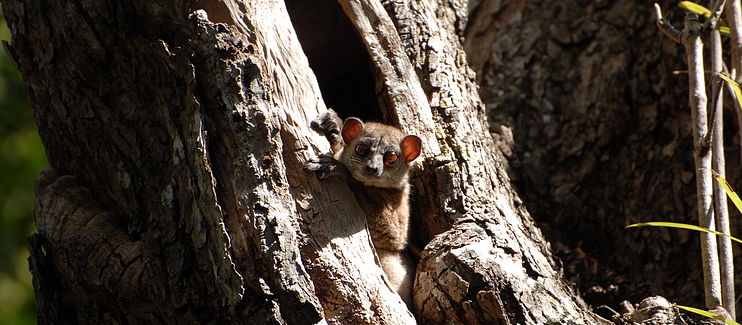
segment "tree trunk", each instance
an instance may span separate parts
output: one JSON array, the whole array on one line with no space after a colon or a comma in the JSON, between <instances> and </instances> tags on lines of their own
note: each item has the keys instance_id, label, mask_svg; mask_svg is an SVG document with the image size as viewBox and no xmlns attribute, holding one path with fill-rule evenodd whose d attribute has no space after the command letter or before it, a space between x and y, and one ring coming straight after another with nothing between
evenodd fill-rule
<instances>
[{"instance_id":1,"label":"tree trunk","mask_svg":"<svg viewBox=\"0 0 742 325\"><path fill-rule=\"evenodd\" d=\"M315 15L291 2L262 1L138 1L112 3L23 0L3 0L3 9L13 33L12 45L5 45L23 75L51 166L39 175L35 191L37 233L29 241L40 323L249 323L413 324L415 320L377 265L365 224L365 216L343 180L320 181L300 168L311 157L330 149L326 141L308 128L310 120L326 108L321 96L350 73L352 85L375 85L370 113L423 138L424 150L412 182L417 230L415 238L424 248L417 271L414 312L421 323L554 323L599 324L606 322L590 312L565 283L545 241L512 188L503 168L505 160L487 131L485 112L459 40L466 22L466 3L453 1L400 3L363 0L317 1L333 15ZM338 31L363 45L347 47L353 55L328 65L336 74L324 70L313 55L307 60L292 25L313 22L317 31L328 26L354 26L358 34ZM311 48L330 58L335 47L320 46ZM307 46L325 42L299 35ZM308 63L322 76L318 84ZM355 113L346 107L340 113Z\"/></svg>"},{"instance_id":2,"label":"tree trunk","mask_svg":"<svg viewBox=\"0 0 742 325\"><path fill-rule=\"evenodd\" d=\"M607 305L617 310L624 299L636 303L648 296L661 295L677 303L701 308L704 304L699 236L692 232L664 228L642 229L622 229L628 224L650 221L670 221L697 224L693 152L687 74L672 72L688 70L683 47L662 34L656 26L651 2L631 0L589 2L573 0L554 1L472 1L465 43L472 67L477 73L492 130L508 157L510 175L529 210L545 231L554 251L565 263L566 277L573 280L592 306ZM738 133L733 111L726 115L725 136L728 180L736 189L740 187ZM675 2L659 1L665 14L676 27L682 28L684 13Z\"/></svg>"}]
</instances>

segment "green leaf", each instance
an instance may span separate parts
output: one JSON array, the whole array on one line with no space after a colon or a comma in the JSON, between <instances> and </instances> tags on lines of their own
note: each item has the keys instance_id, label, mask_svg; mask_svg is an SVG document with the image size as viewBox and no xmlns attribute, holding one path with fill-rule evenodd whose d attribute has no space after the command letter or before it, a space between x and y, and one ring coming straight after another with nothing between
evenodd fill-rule
<instances>
[{"instance_id":1,"label":"green leaf","mask_svg":"<svg viewBox=\"0 0 742 325\"><path fill-rule=\"evenodd\" d=\"M682 1L677 5L681 8L688 11L694 12L707 18L711 16L711 11L707 8L703 6L693 2L689 1ZM721 34L726 35L730 35L730 30L722 19L719 19L719 30Z\"/></svg>"},{"instance_id":2,"label":"green leaf","mask_svg":"<svg viewBox=\"0 0 742 325\"><path fill-rule=\"evenodd\" d=\"M740 85L736 82L724 74L722 73L715 73L715 75L717 75L732 86L739 105L742 107L742 89L740 89Z\"/></svg>"},{"instance_id":3,"label":"green leaf","mask_svg":"<svg viewBox=\"0 0 742 325\"><path fill-rule=\"evenodd\" d=\"M704 232L711 233L729 238L739 243L742 243L742 240L735 237L724 234L720 232L697 226L688 224L669 222L648 222L644 223L639 223L626 226L626 228L640 227L644 226L667 227L684 229Z\"/></svg>"},{"instance_id":4,"label":"green leaf","mask_svg":"<svg viewBox=\"0 0 742 325\"><path fill-rule=\"evenodd\" d=\"M694 3L690 1L681 1L678 5L679 7L688 11L694 12L705 17L710 17L711 13L711 11L705 7L696 3Z\"/></svg>"},{"instance_id":5,"label":"green leaf","mask_svg":"<svg viewBox=\"0 0 742 325\"><path fill-rule=\"evenodd\" d=\"M706 317L715 319L723 321L728 324L735 325L742 325L742 324L736 322L713 313L699 309L691 307L686 306L676 305L677 308L698 314Z\"/></svg>"},{"instance_id":6,"label":"green leaf","mask_svg":"<svg viewBox=\"0 0 742 325\"><path fill-rule=\"evenodd\" d=\"M731 200L732 200L739 211L742 212L742 201L726 180L725 178L721 177L721 175L716 172L712 170L712 174L715 179L720 183Z\"/></svg>"}]
</instances>

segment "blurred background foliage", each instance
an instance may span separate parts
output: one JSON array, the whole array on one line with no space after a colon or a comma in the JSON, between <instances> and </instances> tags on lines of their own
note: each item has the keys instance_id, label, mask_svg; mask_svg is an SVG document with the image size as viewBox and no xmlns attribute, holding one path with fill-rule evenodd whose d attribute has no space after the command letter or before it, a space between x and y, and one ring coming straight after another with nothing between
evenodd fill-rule
<instances>
[{"instance_id":1,"label":"blurred background foliage","mask_svg":"<svg viewBox=\"0 0 742 325\"><path fill-rule=\"evenodd\" d=\"M44 150L39 137L33 113L23 88L21 75L14 67L4 50L0 50L0 325L9 324L36 324L36 313L32 281L27 259L29 255L26 245L26 238L36 231L33 219L33 188L35 179L39 172L48 165ZM10 42L10 32L4 18L0 14L0 39Z\"/></svg>"}]
</instances>

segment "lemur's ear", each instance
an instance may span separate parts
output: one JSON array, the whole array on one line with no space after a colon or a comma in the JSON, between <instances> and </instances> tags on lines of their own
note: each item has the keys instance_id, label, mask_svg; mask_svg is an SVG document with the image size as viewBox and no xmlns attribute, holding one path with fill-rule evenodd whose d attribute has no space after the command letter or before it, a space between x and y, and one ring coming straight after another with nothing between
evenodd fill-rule
<instances>
[{"instance_id":1,"label":"lemur's ear","mask_svg":"<svg viewBox=\"0 0 742 325\"><path fill-rule=\"evenodd\" d=\"M363 130L364 126L363 122L359 119L350 117L346 119L343 125L342 131L342 135L345 145L350 144L358 135Z\"/></svg>"},{"instance_id":2,"label":"lemur's ear","mask_svg":"<svg viewBox=\"0 0 742 325\"><path fill-rule=\"evenodd\" d=\"M407 135L402 141L400 145L405 162L411 162L419 156L421 152L421 139L414 135Z\"/></svg>"}]
</instances>

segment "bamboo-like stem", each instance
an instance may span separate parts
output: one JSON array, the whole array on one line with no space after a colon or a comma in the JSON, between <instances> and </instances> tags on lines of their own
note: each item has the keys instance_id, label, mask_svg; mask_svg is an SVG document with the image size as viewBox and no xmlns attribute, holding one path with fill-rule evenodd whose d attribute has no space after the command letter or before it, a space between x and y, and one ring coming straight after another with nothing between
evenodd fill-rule
<instances>
[{"instance_id":1,"label":"bamboo-like stem","mask_svg":"<svg viewBox=\"0 0 742 325\"><path fill-rule=\"evenodd\" d=\"M742 80L738 79L742 74L738 73L742 67L742 4L740 0L730 0L726 2L725 9L725 22L729 25L730 29L731 63L731 69L730 74L731 78L740 83Z\"/></svg>"},{"instance_id":2,"label":"bamboo-like stem","mask_svg":"<svg viewBox=\"0 0 742 325\"><path fill-rule=\"evenodd\" d=\"M742 70L742 4L740 0L731 0L726 2L725 15L725 20L730 27L731 69L729 72L731 78L740 84L742 81L742 73L739 72ZM742 107L739 106L738 101L735 100L735 108L737 115L737 124L742 126ZM742 141L740 141L740 145L742 148Z\"/></svg>"},{"instance_id":3,"label":"bamboo-like stem","mask_svg":"<svg viewBox=\"0 0 742 325\"><path fill-rule=\"evenodd\" d=\"M727 0L712 0L711 15L708 19L704 25L707 31L712 31L717 29L717 25L723 11L726 1Z\"/></svg>"},{"instance_id":4,"label":"bamboo-like stem","mask_svg":"<svg viewBox=\"0 0 742 325\"><path fill-rule=\"evenodd\" d=\"M693 152L696 168L697 201L698 207L699 225L704 228L715 229L713 202L712 198L713 190L711 171L711 152L708 141L707 102L703 62L703 43L700 36L701 28L697 14L690 12L686 14L685 26L682 32L678 32L662 17L660 5L655 4L657 24L661 31L685 47L688 59L689 81L689 100L692 111L694 151ZM717 252L717 244L715 235L702 232L701 237L701 246L704 277L706 307L712 309L721 305L721 292L719 262Z\"/></svg>"},{"instance_id":5,"label":"bamboo-like stem","mask_svg":"<svg viewBox=\"0 0 742 325\"><path fill-rule=\"evenodd\" d=\"M713 202L713 181L711 175L711 159L712 153L708 143L707 98L705 90L705 82L703 62L703 43L701 39L701 27L697 14L690 12L686 14L685 27L681 32L677 30L663 18L660 6L655 3L655 10L658 28L673 40L682 44L686 49L688 60L689 82L689 101L692 112L693 133L694 149L693 154L696 167L696 179L699 226L710 229L715 229ZM712 309L722 305L721 286L716 236L702 231L701 235L701 245L704 279L706 308ZM715 10L719 10L722 3L717 1ZM720 13L716 12L717 18Z\"/></svg>"},{"instance_id":6,"label":"bamboo-like stem","mask_svg":"<svg viewBox=\"0 0 742 325\"><path fill-rule=\"evenodd\" d=\"M711 173L711 152L707 140L708 129L707 108L707 98L705 90L705 82L703 62L703 43L700 36L701 28L697 14L690 12L686 14L685 27L682 32L681 43L685 46L688 58L690 93L689 100L692 111L694 147L694 158L696 166L696 177L699 225L704 228L715 229L712 194L713 188ZM716 235L705 233L700 234L704 275L705 295L706 307L711 309L721 305L721 298L719 264L717 250Z\"/></svg>"},{"instance_id":7,"label":"bamboo-like stem","mask_svg":"<svg viewBox=\"0 0 742 325\"><path fill-rule=\"evenodd\" d=\"M742 70L742 2L739 0L727 0L725 4L725 20L730 28L731 66L730 77L738 82L742 81L738 79L742 74L740 71ZM735 321L736 319L736 312L734 286L733 253L733 249L725 247L732 242L727 240L722 242L721 247L722 254L721 261L724 275L722 280L724 288L724 306ZM725 222L720 219L719 226L719 230L725 234L729 234L729 227L728 212ZM740 107L738 100L734 100L734 105L737 116L738 125L742 125L742 107ZM723 174L724 170L716 166L718 172ZM726 199L726 194L718 194ZM719 133L724 132L720 130Z\"/></svg>"},{"instance_id":8,"label":"bamboo-like stem","mask_svg":"<svg viewBox=\"0 0 742 325\"><path fill-rule=\"evenodd\" d=\"M655 3L655 10L658 28L669 37L685 47L688 59L689 83L689 101L692 113L694 150L693 154L696 167L696 179L699 226L710 229L715 229L714 213L712 196L713 192L713 181L711 175L711 159L712 153L709 147L707 113L707 102L703 62L703 43L700 36L701 28L697 14L690 12L686 14L685 25L683 31L678 31L662 17L661 9L659 5ZM721 286L716 236L702 231L700 235L704 277L705 297L706 308L712 309L722 305Z\"/></svg>"},{"instance_id":9,"label":"bamboo-like stem","mask_svg":"<svg viewBox=\"0 0 742 325\"><path fill-rule=\"evenodd\" d=\"M723 86L717 78L712 83L712 123L711 127L712 159L713 169L723 177L725 177L725 159L723 137ZM735 314L734 269L732 245L730 238L724 237L718 237L719 243L719 256L721 273L722 297L723 306L733 318ZM727 202L727 196L721 184L714 182L714 203L717 229L725 234L730 235L729 216ZM720 34L718 28L710 31L709 45L711 57L710 59L712 71L718 73L723 72L722 46Z\"/></svg>"}]
</instances>

